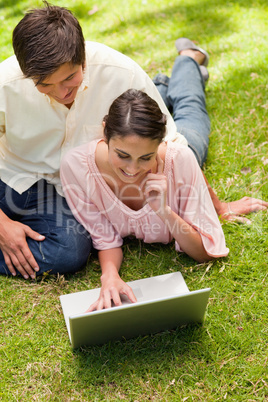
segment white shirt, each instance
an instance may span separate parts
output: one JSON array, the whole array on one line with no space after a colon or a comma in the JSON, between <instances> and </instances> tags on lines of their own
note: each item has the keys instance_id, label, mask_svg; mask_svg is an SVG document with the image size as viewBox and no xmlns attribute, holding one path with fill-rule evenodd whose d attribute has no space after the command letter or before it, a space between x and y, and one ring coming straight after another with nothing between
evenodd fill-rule
<instances>
[{"instance_id":1,"label":"white shirt","mask_svg":"<svg viewBox=\"0 0 268 402\"><path fill-rule=\"evenodd\" d=\"M176 126L155 86L149 76L132 60L126 56L102 44L91 42L86 42L86 65L83 79L74 102L70 109L38 91L32 80L24 77L15 56L9 58L0 64L0 179L21 194L37 181L43 178L56 186L58 192L62 194L59 174L60 162L64 154L70 149L97 138L102 138L102 121L114 99L130 88L142 90L157 101L163 113L168 116L167 129L167 139L187 144L185 138L177 133Z\"/></svg>"}]
</instances>

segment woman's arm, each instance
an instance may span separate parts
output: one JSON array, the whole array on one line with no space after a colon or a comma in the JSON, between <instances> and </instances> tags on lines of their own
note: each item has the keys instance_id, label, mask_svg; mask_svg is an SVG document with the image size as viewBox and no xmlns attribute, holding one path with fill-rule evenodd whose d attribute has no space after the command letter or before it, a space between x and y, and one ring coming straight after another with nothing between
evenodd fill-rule
<instances>
[{"instance_id":1,"label":"woman's arm","mask_svg":"<svg viewBox=\"0 0 268 402\"><path fill-rule=\"evenodd\" d=\"M178 215L167 205L162 211L160 210L156 212L157 214L166 225L168 227L171 234L180 246L183 251L198 262L202 262L207 261L213 259L213 257L209 256L204 248L202 240L200 234L190 225Z\"/></svg>"},{"instance_id":2,"label":"woman's arm","mask_svg":"<svg viewBox=\"0 0 268 402\"><path fill-rule=\"evenodd\" d=\"M122 242L122 238L114 229L113 225L105 215L100 212L99 205L103 208L101 193L102 187L97 186L95 178L97 175L89 171L88 157L88 152L84 145L68 152L62 160L61 169L61 179L65 196L69 206L77 220L81 223L90 234L93 244L96 249L103 247L107 247L107 249L99 251L98 255L102 272L101 281L102 284L99 299L90 306L87 312L111 307L112 303L116 305L121 305L120 293L125 295L129 298L131 302L137 301L131 289L120 277L119 272L123 257L121 248Z\"/></svg>"},{"instance_id":3,"label":"woman's arm","mask_svg":"<svg viewBox=\"0 0 268 402\"><path fill-rule=\"evenodd\" d=\"M98 255L101 268L102 272L101 281L102 284L99 299L94 303L90 306L87 312L109 308L112 306L112 302L117 306L122 304L120 297L120 295L126 295L131 302L137 302L136 298L131 288L120 278L119 273L120 268L123 258L122 248L115 248L113 249L103 250L99 251Z\"/></svg>"},{"instance_id":4,"label":"woman's arm","mask_svg":"<svg viewBox=\"0 0 268 402\"><path fill-rule=\"evenodd\" d=\"M177 214L166 204L167 194L167 178L163 173L164 164L161 158L157 155L157 162L158 166L156 174L149 173L145 185L145 194L147 201L151 207L165 224L174 238L180 246L182 250L197 261L202 262L214 259L209 255L208 255L205 249L200 235L196 229L189 224Z\"/></svg>"}]
</instances>

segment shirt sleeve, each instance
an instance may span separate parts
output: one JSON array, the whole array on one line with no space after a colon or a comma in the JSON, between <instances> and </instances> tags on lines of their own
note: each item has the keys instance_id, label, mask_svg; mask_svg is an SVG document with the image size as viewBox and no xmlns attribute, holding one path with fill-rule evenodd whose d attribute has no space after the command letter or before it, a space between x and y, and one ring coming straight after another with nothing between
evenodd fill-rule
<instances>
[{"instance_id":1,"label":"shirt sleeve","mask_svg":"<svg viewBox=\"0 0 268 402\"><path fill-rule=\"evenodd\" d=\"M5 113L1 111L0 112L0 137L1 137L5 134L6 130L5 119Z\"/></svg>"},{"instance_id":2,"label":"shirt sleeve","mask_svg":"<svg viewBox=\"0 0 268 402\"><path fill-rule=\"evenodd\" d=\"M73 214L79 223L81 223L90 234L94 248L98 250L102 250L120 247L124 242L113 226L106 217L100 210L97 202L100 198L98 192L98 188L94 179L94 175L89 171L88 166L79 153L74 149L67 153L63 159L61 164L60 175L64 194L68 204Z\"/></svg>"},{"instance_id":3,"label":"shirt sleeve","mask_svg":"<svg viewBox=\"0 0 268 402\"><path fill-rule=\"evenodd\" d=\"M201 170L192 151L187 147L180 147L180 151L175 153L173 161L174 180L176 189L175 194L178 205L178 215L199 232L205 249L208 255L215 257L227 256L230 250L226 247L224 234L213 204L205 181ZM176 250L181 251L179 244L176 243Z\"/></svg>"}]
</instances>

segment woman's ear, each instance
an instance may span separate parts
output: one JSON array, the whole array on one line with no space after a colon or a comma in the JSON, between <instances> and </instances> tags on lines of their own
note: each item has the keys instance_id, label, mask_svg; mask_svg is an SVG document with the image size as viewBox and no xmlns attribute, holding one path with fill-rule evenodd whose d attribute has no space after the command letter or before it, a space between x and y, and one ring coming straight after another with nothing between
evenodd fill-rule
<instances>
[{"instance_id":1,"label":"woman's ear","mask_svg":"<svg viewBox=\"0 0 268 402\"><path fill-rule=\"evenodd\" d=\"M104 120L102 121L103 131L103 139L106 144L108 144L108 142L104 131L105 127L106 124Z\"/></svg>"}]
</instances>

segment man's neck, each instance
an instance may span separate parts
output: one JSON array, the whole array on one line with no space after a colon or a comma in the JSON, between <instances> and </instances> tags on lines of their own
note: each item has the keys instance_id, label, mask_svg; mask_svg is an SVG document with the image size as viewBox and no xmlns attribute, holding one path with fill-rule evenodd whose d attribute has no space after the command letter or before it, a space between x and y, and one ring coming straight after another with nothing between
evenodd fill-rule
<instances>
[{"instance_id":1,"label":"man's neck","mask_svg":"<svg viewBox=\"0 0 268 402\"><path fill-rule=\"evenodd\" d=\"M69 109L72 107L73 103L73 102L69 104L64 105L68 108Z\"/></svg>"}]
</instances>

